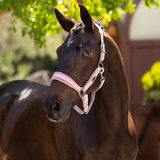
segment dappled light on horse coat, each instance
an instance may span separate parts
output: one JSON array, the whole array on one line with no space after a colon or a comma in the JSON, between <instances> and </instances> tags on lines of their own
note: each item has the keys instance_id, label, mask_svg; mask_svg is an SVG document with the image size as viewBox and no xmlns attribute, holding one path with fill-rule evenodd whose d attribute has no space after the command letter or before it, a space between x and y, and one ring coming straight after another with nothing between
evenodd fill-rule
<instances>
[{"instance_id":1,"label":"dappled light on horse coat","mask_svg":"<svg viewBox=\"0 0 160 160\"><path fill-rule=\"evenodd\" d=\"M88 11L83 5L79 5L80 9L81 22L77 25L69 18L65 16L56 9L55 10L56 16L61 26L65 31L70 32L63 44L57 50L57 54L59 63L58 68L56 73L60 73L57 78L53 77L49 87L37 83L26 81L19 81L7 83L0 86L0 96L3 100L4 95L9 95L8 100L4 101L1 106L0 111L6 106L5 116L1 117L3 124L1 124L1 134L0 157L7 157L12 160L36 160L99 160L135 160L138 151L136 133L134 125L131 117L129 105L129 91L122 58L119 49L111 37L106 32L102 31L99 23L93 21ZM76 105L83 111L83 106L88 105L92 98L92 92L96 91L95 99L90 110L86 110L88 114L81 115L72 108ZM62 74L69 79L73 80L78 89L73 89L71 82L67 82L62 78ZM10 95L18 95L10 104ZM96 73L96 77L92 76L97 67L101 67ZM82 103L83 99L87 94L87 103ZM104 58L101 59L101 50L105 53ZM84 88L86 84L90 84L89 87ZM103 45L102 40L101 35L104 39ZM90 83L90 78L94 82ZM105 80L102 85L101 80ZM105 47L101 49L101 45ZM83 113L86 113L85 108Z\"/></svg>"}]
</instances>

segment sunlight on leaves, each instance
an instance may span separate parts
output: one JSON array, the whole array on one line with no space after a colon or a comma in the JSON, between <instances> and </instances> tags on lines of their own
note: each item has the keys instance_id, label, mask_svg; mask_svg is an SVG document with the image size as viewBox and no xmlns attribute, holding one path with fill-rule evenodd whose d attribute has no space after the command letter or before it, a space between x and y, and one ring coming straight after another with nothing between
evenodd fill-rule
<instances>
[{"instance_id":1,"label":"sunlight on leaves","mask_svg":"<svg viewBox=\"0 0 160 160\"><path fill-rule=\"evenodd\" d=\"M17 1L9 0L0 0L0 10L7 11L9 11L13 9L13 14L16 18L22 20L20 21L24 23L25 32L23 28L22 32L23 36L27 34L29 34L32 39L34 39L35 44L38 46L45 46L46 42L46 35L57 34L61 29L58 23L57 22L54 11L54 6L67 16L71 17L76 22L80 20L78 4L76 0L40 0L36 1L32 0ZM82 0L82 1L84 5L89 11L95 20L96 19L101 19L104 26L107 26L110 21L115 20L121 20L123 15L128 12L132 14L135 10L136 5L134 4L133 4L132 0L115 0L117 1L109 0ZM160 1L156 0L145 0L146 7L150 8L153 4L154 5L158 7L160 6ZM17 29L12 28L15 30Z\"/></svg>"}]
</instances>

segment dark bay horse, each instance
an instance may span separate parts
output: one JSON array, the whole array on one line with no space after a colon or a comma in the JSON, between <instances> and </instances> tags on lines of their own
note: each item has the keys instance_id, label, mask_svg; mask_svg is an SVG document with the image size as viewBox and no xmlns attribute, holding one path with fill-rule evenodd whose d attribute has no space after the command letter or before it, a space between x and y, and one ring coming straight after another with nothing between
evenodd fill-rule
<instances>
[{"instance_id":1,"label":"dark bay horse","mask_svg":"<svg viewBox=\"0 0 160 160\"><path fill-rule=\"evenodd\" d=\"M79 5L81 18L82 22L76 24L69 18L65 16L55 9L56 16L60 24L65 31L70 32L64 43L57 49L59 64L56 74L52 77L52 81L50 87L27 81L17 81L4 84L0 87L0 134L1 138L0 145L0 159L4 160L6 156L10 160L135 160L138 150L136 133L129 109L129 91L123 63L119 49L113 40L108 34L101 30L100 24L93 21L88 11L83 5ZM80 115L77 111L82 110L87 114ZM93 107L88 109L88 102ZM94 101L94 94L97 89L96 95ZM78 110L75 105L79 106Z\"/></svg>"}]
</instances>

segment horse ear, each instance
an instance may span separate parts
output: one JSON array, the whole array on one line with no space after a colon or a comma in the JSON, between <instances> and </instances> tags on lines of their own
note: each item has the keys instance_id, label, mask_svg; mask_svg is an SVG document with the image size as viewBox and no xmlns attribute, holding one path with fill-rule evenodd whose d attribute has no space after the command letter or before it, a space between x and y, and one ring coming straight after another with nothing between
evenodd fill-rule
<instances>
[{"instance_id":1,"label":"horse ear","mask_svg":"<svg viewBox=\"0 0 160 160\"><path fill-rule=\"evenodd\" d=\"M73 28L73 27L75 24L70 18L63 15L60 11L55 8L54 7L56 17L58 21L61 26L65 31L70 32L70 29Z\"/></svg>"},{"instance_id":2,"label":"horse ear","mask_svg":"<svg viewBox=\"0 0 160 160\"><path fill-rule=\"evenodd\" d=\"M79 4L80 9L80 13L81 19L85 26L88 30L93 31L94 29L94 24L91 16L87 9L83 6L84 5Z\"/></svg>"}]
</instances>

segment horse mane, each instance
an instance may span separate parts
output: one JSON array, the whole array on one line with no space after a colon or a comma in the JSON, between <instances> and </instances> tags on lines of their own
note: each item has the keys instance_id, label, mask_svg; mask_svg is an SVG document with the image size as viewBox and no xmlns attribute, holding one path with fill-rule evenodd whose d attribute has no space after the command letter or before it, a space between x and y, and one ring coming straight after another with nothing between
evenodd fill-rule
<instances>
[{"instance_id":1,"label":"horse mane","mask_svg":"<svg viewBox=\"0 0 160 160\"><path fill-rule=\"evenodd\" d=\"M121 101L121 105L126 107L129 108L130 95L129 94L129 88L127 79L125 71L124 64L121 53L117 45L114 41L108 34L104 32L104 39L106 47L106 52L107 50L108 54L106 54L107 61L108 61L114 72L115 76L117 80L118 85L120 93Z\"/></svg>"}]
</instances>

